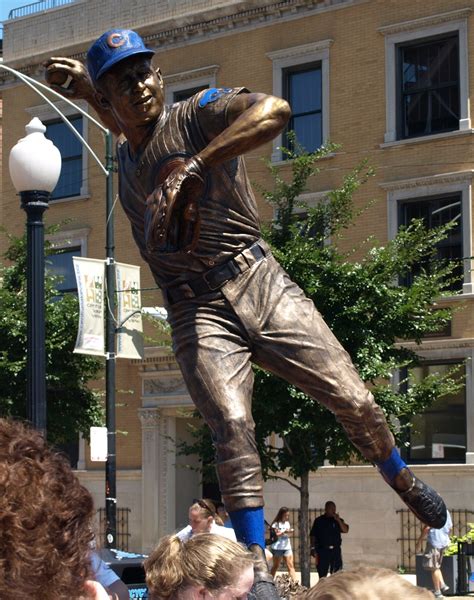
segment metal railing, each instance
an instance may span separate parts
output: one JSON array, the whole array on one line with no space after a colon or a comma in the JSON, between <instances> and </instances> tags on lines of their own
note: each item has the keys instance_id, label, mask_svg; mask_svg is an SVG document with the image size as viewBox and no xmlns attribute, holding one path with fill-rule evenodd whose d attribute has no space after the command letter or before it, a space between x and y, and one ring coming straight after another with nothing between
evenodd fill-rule
<instances>
[{"instance_id":1,"label":"metal railing","mask_svg":"<svg viewBox=\"0 0 474 600\"><path fill-rule=\"evenodd\" d=\"M416 566L416 542L421 533L422 525L412 512L407 509L401 509L396 511L400 516L401 536L397 540L400 545L400 563L399 567L408 572L415 572ZM459 536L465 535L469 528L468 523L474 521L474 511L465 509L450 509L453 525L452 535Z\"/></svg>"},{"instance_id":2,"label":"metal railing","mask_svg":"<svg viewBox=\"0 0 474 600\"><path fill-rule=\"evenodd\" d=\"M129 529L129 516L131 512L131 508L117 508L116 525L116 548L120 550L127 551L129 550L129 540L131 536ZM97 539L101 541L105 539L106 525L106 512L105 508L99 508L97 512L99 516L99 531Z\"/></svg>"},{"instance_id":3,"label":"metal railing","mask_svg":"<svg viewBox=\"0 0 474 600\"><path fill-rule=\"evenodd\" d=\"M31 15L39 12L75 2L77 0L41 0L36 2L12 9L8 15L8 20L22 17Z\"/></svg>"}]
</instances>

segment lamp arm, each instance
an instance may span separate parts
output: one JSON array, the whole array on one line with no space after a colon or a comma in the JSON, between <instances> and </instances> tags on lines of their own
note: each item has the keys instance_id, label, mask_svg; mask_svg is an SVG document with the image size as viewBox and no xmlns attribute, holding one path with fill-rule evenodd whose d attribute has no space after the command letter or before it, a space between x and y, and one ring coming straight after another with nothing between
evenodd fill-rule
<instances>
[{"instance_id":1,"label":"lamp arm","mask_svg":"<svg viewBox=\"0 0 474 600\"><path fill-rule=\"evenodd\" d=\"M42 87L62 100L66 101L69 105L73 106L79 112L98 126L99 126L106 136L110 133L108 129L103 127L99 122L89 115L81 108L74 103L48 87L27 76L12 68L7 66L0 62L0 68L12 73L15 75L39 95L55 110L66 125L71 131L81 142L87 149L106 176L108 176L109 172L103 165L99 158L86 141L81 135L73 126L67 118L62 112L46 95L41 92L39 88Z\"/></svg>"}]
</instances>

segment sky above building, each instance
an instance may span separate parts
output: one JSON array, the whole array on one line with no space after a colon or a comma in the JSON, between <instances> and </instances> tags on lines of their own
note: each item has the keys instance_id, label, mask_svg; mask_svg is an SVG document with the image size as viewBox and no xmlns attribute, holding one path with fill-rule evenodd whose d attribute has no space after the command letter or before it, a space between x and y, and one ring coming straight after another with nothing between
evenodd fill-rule
<instances>
[{"instance_id":1,"label":"sky above building","mask_svg":"<svg viewBox=\"0 0 474 600\"><path fill-rule=\"evenodd\" d=\"M27 5L27 4L32 3L27 0L0 0L0 22L7 21L9 13L12 9ZM0 37L3 38L3 26L0 26Z\"/></svg>"}]
</instances>

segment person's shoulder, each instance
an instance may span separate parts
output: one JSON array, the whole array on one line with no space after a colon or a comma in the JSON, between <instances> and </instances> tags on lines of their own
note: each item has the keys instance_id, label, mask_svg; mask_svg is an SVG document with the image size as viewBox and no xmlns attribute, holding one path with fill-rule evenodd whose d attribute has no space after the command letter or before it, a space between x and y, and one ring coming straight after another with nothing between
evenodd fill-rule
<instances>
[{"instance_id":1,"label":"person's shoulder","mask_svg":"<svg viewBox=\"0 0 474 600\"><path fill-rule=\"evenodd\" d=\"M91 561L91 565L94 575L94 579L104 586L107 587L119 579L119 577L107 563L101 558L97 552L92 551L90 555Z\"/></svg>"},{"instance_id":2,"label":"person's shoulder","mask_svg":"<svg viewBox=\"0 0 474 600\"><path fill-rule=\"evenodd\" d=\"M189 524L187 526L177 532L176 531L176 536L183 541L185 541L191 536L192 528Z\"/></svg>"},{"instance_id":3,"label":"person's shoulder","mask_svg":"<svg viewBox=\"0 0 474 600\"><path fill-rule=\"evenodd\" d=\"M315 518L315 523L318 522L324 521L326 519L326 515L324 514L321 515Z\"/></svg>"},{"instance_id":4,"label":"person's shoulder","mask_svg":"<svg viewBox=\"0 0 474 600\"><path fill-rule=\"evenodd\" d=\"M224 537L226 537L234 541L236 541L236 536L233 528L226 527L215 524L214 523L213 532Z\"/></svg>"},{"instance_id":5,"label":"person's shoulder","mask_svg":"<svg viewBox=\"0 0 474 600\"><path fill-rule=\"evenodd\" d=\"M194 98L196 99L199 108L203 109L209 105L215 104L220 100L224 100L229 99L243 92L248 92L247 88L241 87L226 87L218 88L214 87L212 88L208 88L197 93Z\"/></svg>"}]
</instances>

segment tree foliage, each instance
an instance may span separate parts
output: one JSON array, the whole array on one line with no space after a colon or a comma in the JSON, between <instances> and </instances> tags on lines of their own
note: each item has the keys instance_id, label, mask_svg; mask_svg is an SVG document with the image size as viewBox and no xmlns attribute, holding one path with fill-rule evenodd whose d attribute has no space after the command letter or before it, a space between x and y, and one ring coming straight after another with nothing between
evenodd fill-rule
<instances>
[{"instance_id":1,"label":"tree foliage","mask_svg":"<svg viewBox=\"0 0 474 600\"><path fill-rule=\"evenodd\" d=\"M96 358L73 353L76 336L79 310L77 297L71 294L59 295L56 288L57 279L46 272L45 285L47 420L47 434L51 443L62 444L75 440L80 431L88 438L90 426L103 424L103 412L99 395L87 384L99 375L102 365ZM0 268L0 415L26 418L26 371L27 335L26 308L27 304L26 283L26 239L8 236L10 245L4 255L4 260ZM52 251L46 243L46 252Z\"/></svg>"}]
</instances>

